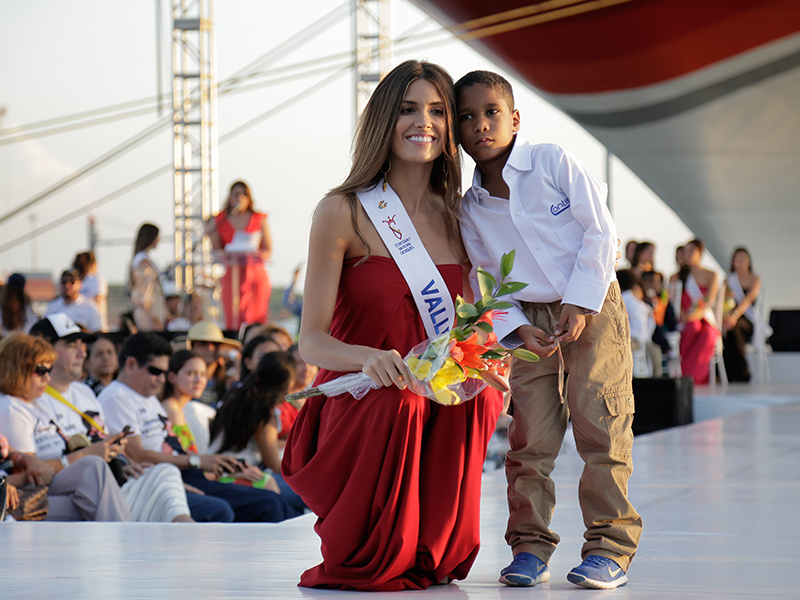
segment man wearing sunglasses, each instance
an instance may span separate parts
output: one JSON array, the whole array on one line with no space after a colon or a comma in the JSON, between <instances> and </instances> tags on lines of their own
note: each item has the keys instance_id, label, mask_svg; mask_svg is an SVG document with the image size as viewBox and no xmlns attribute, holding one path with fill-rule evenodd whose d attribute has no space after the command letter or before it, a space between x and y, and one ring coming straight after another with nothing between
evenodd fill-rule
<instances>
[{"instance_id":1,"label":"man wearing sunglasses","mask_svg":"<svg viewBox=\"0 0 800 600\"><path fill-rule=\"evenodd\" d=\"M199 468L197 455L174 454L170 448L166 448L168 438L172 435L166 413L157 397L165 381L172 349L166 340L154 333L140 332L127 338L119 352L119 375L98 396L106 421L107 430L113 435L122 432L128 424L131 432L125 453L134 460L144 463L170 463L182 470ZM187 499L192 518L196 521L206 522L211 521L231 522L234 517L233 511L228 503L220 499L198 493L196 489L187 486Z\"/></svg>"},{"instance_id":2,"label":"man wearing sunglasses","mask_svg":"<svg viewBox=\"0 0 800 600\"><path fill-rule=\"evenodd\" d=\"M43 337L52 344L57 355L50 374L50 381L43 395L36 400L37 407L59 431L64 454L68 461L75 461L84 453L95 454L109 463L121 487L122 496L128 504L134 521L169 522L192 522L180 472L175 466L165 464L147 468L123 455L128 440L106 435L102 408L90 387L82 382L84 362L86 358L86 343L94 343L95 337L81 332L80 328L64 313L55 313L33 325L31 333Z\"/></svg>"}]
</instances>

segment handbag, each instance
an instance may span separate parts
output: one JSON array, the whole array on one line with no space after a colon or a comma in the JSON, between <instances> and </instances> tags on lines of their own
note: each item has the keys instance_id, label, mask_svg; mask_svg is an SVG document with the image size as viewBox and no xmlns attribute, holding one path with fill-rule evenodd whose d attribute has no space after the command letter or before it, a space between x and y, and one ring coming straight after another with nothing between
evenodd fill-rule
<instances>
[{"instance_id":1,"label":"handbag","mask_svg":"<svg viewBox=\"0 0 800 600\"><path fill-rule=\"evenodd\" d=\"M32 483L26 483L24 486L17 488L19 503L17 507L8 511L11 516L18 521L40 521L45 519L49 511L48 492L49 486L45 485L39 486Z\"/></svg>"}]
</instances>

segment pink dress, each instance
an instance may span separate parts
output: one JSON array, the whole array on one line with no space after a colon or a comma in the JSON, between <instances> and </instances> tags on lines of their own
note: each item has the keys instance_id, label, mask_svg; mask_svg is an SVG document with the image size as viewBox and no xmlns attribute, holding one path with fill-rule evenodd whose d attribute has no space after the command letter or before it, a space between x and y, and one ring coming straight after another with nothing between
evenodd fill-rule
<instances>
[{"instance_id":1,"label":"pink dress","mask_svg":"<svg viewBox=\"0 0 800 600\"><path fill-rule=\"evenodd\" d=\"M695 384L707 384L709 380L709 364L714 354L717 341L721 335L719 330L711 323L704 318L684 324L681 334L679 350L681 359L681 368L683 375L690 376L694 379ZM689 311L692 305L692 300L688 293L684 290L681 297L681 311ZM708 288L699 287L703 294L707 294Z\"/></svg>"},{"instance_id":2,"label":"pink dress","mask_svg":"<svg viewBox=\"0 0 800 600\"><path fill-rule=\"evenodd\" d=\"M226 330L236 330L243 324L266 323L268 316L269 301L271 293L271 286L268 274L261 260L252 255L240 255L230 254L226 272L222 280L222 298L226 321ZM223 212L215 217L217 229L223 248L233 240L235 230L227 219L227 214ZM244 231L248 233L260 232L266 215L262 213L253 213ZM236 269L238 278L239 302L238 311L234 311L233 278Z\"/></svg>"}]
</instances>

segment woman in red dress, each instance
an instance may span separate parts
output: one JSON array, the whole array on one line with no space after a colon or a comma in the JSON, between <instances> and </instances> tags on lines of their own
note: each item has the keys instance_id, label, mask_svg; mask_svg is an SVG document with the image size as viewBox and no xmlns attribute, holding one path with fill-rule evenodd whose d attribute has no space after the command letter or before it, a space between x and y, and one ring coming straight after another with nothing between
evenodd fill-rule
<instances>
[{"instance_id":1,"label":"woman in red dress","mask_svg":"<svg viewBox=\"0 0 800 600\"><path fill-rule=\"evenodd\" d=\"M672 276L670 283L680 280L682 284L680 321L682 326L679 349L682 373L693 378L696 385L709 384L710 362L715 352L717 343L721 335L719 324L713 322L712 309L716 304L719 285L717 274L700 266L701 259L705 246L701 240L695 239L686 244L683 251L684 265L678 273Z\"/></svg>"},{"instance_id":2,"label":"woman in red dress","mask_svg":"<svg viewBox=\"0 0 800 600\"><path fill-rule=\"evenodd\" d=\"M356 139L353 166L347 180L322 200L313 216L299 349L305 361L321 366L317 385L346 373L362 371L382 386L358 400L349 395L308 398L289 434L282 467L285 479L318 517L315 529L321 539L323 563L303 573L300 586L338 589L379 590L424 589L433 584L466 577L479 549L479 507L482 467L487 445L501 407L501 395L492 390L458 406L441 406L406 389L410 375L401 357L427 336L407 283L355 195L358 191L388 184L400 198L423 244L454 297L470 288L463 283L470 268L458 234L457 215L460 198L460 165L454 134L454 103L450 76L435 64L406 61L389 73L376 89L362 115Z\"/></svg>"},{"instance_id":3,"label":"woman in red dress","mask_svg":"<svg viewBox=\"0 0 800 600\"><path fill-rule=\"evenodd\" d=\"M255 210L249 187L245 182L237 181L232 186L224 208L207 228L213 248L225 252L226 272L222 281L222 294L227 330L237 330L241 324L263 323L267 321L271 285L264 264L271 254L271 238L265 214Z\"/></svg>"}]
</instances>

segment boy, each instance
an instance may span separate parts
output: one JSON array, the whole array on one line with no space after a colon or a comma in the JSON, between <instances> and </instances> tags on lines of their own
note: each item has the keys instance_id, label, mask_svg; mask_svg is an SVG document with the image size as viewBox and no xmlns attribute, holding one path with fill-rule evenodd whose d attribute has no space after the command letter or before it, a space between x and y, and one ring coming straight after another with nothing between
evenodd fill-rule
<instances>
[{"instance_id":1,"label":"boy","mask_svg":"<svg viewBox=\"0 0 800 600\"><path fill-rule=\"evenodd\" d=\"M578 495L586 527L581 564L568 573L567 580L582 587L608 589L623 585L641 533L642 519L627 499L627 483L632 471L632 362L628 322L614 271L618 235L605 204L606 191L569 152L553 144L533 145L517 136L520 121L510 85L501 75L475 70L455 84L461 147L477 162L472 186L465 195L462 210L462 236L472 264L499 275L501 254L516 249L514 279L530 285L509 299L515 306L495 319L495 332L505 347L524 345L542 358L538 363L515 361L510 372L512 421L509 431L511 448L506 463L510 515L506 538L514 553L514 561L501 572L500 582L513 586L530 586L550 579L547 564L560 538L548 528L555 505L555 487L550 475L571 415L577 448L585 464ZM473 269L473 287L478 287Z\"/></svg>"}]
</instances>

